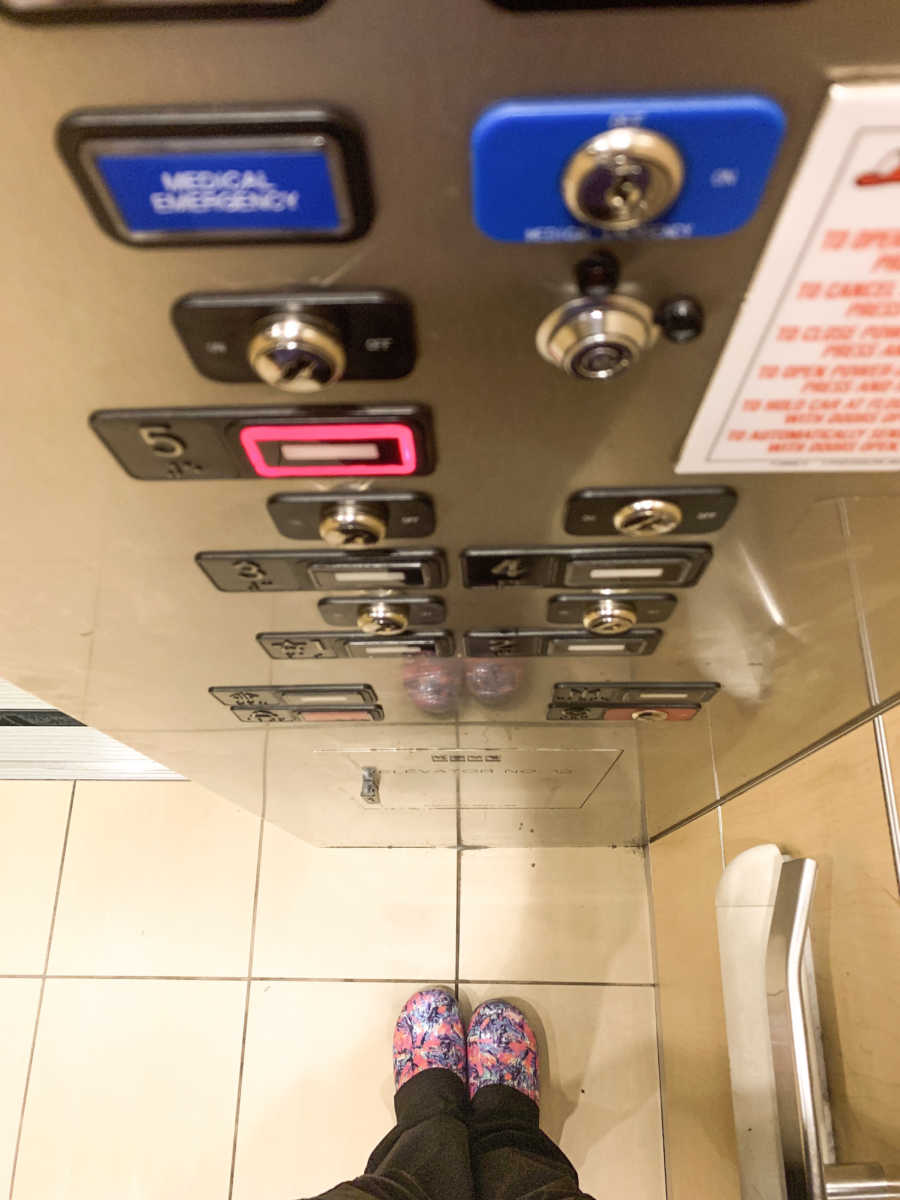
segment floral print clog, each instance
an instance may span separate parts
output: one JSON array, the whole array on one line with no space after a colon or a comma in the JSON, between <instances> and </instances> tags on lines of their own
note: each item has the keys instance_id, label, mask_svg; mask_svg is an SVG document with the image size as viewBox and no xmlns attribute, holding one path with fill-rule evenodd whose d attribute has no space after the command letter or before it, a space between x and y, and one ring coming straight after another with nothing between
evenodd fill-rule
<instances>
[{"instance_id":1,"label":"floral print clog","mask_svg":"<svg viewBox=\"0 0 900 1200\"><path fill-rule=\"evenodd\" d=\"M451 1070L465 1083L466 1079L466 1052L465 1033L456 1000L450 993L442 989L435 988L417 992L407 1001L397 1021L393 1039L393 1056L395 1084L398 1089L416 1074L427 1069L440 1068Z\"/></svg>"},{"instance_id":2,"label":"floral print clog","mask_svg":"<svg viewBox=\"0 0 900 1200\"><path fill-rule=\"evenodd\" d=\"M524 1014L513 1005L501 1000L492 1000L481 1005L474 1012L469 1026L467 1044L469 1096L473 1098L478 1089L489 1084L499 1084L513 1087L539 1104L538 1053L536 1037Z\"/></svg>"}]
</instances>

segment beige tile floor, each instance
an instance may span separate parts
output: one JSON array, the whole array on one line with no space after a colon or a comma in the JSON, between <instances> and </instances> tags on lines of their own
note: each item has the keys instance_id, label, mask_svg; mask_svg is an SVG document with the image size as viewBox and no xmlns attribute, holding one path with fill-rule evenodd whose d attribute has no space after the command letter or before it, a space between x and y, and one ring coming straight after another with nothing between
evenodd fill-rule
<instances>
[{"instance_id":1,"label":"beige tile floor","mask_svg":"<svg viewBox=\"0 0 900 1200\"><path fill-rule=\"evenodd\" d=\"M0 783L0 1012L0 1193L17 1200L272 1200L310 1196L361 1170L368 1152L391 1124L390 1035L397 1010L416 987L429 981L457 984L464 1010L498 994L522 1004L539 1029L544 1063L543 1124L579 1166L583 1187L598 1197L627 1194L630 1200L664 1200L664 1184L653 980L643 856L631 849L462 850L323 850L302 844L277 825L188 783L28 783Z\"/></svg>"}]
</instances>

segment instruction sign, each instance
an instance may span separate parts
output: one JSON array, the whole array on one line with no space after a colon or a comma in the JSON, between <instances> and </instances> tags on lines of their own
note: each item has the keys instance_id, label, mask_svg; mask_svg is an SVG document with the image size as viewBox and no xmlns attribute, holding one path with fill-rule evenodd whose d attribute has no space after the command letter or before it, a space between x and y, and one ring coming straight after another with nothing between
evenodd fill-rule
<instances>
[{"instance_id":1,"label":"instruction sign","mask_svg":"<svg viewBox=\"0 0 900 1200\"><path fill-rule=\"evenodd\" d=\"M685 443L676 470L684 474L704 473L881 471L900 469L900 83L834 85L796 178L761 261L742 310Z\"/></svg>"}]
</instances>

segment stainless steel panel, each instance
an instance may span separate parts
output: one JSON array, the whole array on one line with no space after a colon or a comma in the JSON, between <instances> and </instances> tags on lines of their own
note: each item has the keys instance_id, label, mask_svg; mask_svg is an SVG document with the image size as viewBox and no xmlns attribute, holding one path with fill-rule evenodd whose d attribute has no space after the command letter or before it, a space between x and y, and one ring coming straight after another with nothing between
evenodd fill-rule
<instances>
[{"instance_id":1,"label":"stainless steel panel","mask_svg":"<svg viewBox=\"0 0 900 1200\"><path fill-rule=\"evenodd\" d=\"M303 776L312 751L355 747L350 731L245 728L206 692L211 685L350 682L360 678L358 661L273 663L254 642L259 631L318 628L315 594L225 595L214 590L192 562L198 549L297 548L274 530L265 508L274 487L263 479L152 486L127 477L87 427L88 414L100 407L273 403L260 385L219 385L193 371L169 322L170 303L185 292L327 284L397 288L415 305L421 355L411 376L391 383L342 382L340 403L426 402L434 414L439 464L422 489L434 498L438 526L430 543L445 549L453 572L445 593L452 630L544 626L548 593L537 590L470 591L460 588L456 557L465 545L582 545L562 531L566 498L589 486L662 487L721 348L833 71L891 66L895 0L813 0L795 5L641 9L515 16L482 0L460 0L452 9L399 0L364 6L330 0L314 18L0 28L4 65L0 137L6 155L0 219L4 251L4 412L0 581L0 655L5 676L56 705L243 804L259 805L265 775L270 815L311 840L332 844L456 844L488 844L640 841L642 789L652 831L694 811L720 791L736 787L869 704L836 499L889 507L900 500L900 482L892 475L740 477L738 508L712 542L716 557L697 587L683 591L656 655L604 665L604 676L626 680L715 679L724 686L698 720L635 729L571 728L571 750L622 752L585 811L423 807L374 812L312 793ZM660 343L634 370L608 384L569 380L539 359L532 342L540 320L567 297L577 246L494 244L475 231L468 206L467 137L483 107L506 96L589 93L753 88L779 99L789 116L788 136L762 207L745 229L721 239L617 244L625 278L657 297L688 290L704 302L707 331L689 346ZM66 111L90 105L314 100L344 105L366 127L378 212L367 238L352 245L137 250L115 243L97 227L53 150L53 128ZM378 746L403 746L402 728L425 722L431 744L455 745L477 728L521 753L547 745L546 707L554 681L597 679L596 661L523 661L505 696L468 690L463 673L445 683L456 711L422 711L408 664L366 662L366 674L386 711ZM889 554L870 594L881 694L900 688L889 629L897 582ZM330 485L297 480L291 490L327 495Z\"/></svg>"}]
</instances>

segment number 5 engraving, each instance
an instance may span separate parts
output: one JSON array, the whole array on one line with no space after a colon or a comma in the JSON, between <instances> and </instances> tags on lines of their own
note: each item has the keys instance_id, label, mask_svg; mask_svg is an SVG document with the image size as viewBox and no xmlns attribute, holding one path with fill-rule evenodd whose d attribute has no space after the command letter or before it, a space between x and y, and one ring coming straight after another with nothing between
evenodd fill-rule
<instances>
[{"instance_id":1,"label":"number 5 engraving","mask_svg":"<svg viewBox=\"0 0 900 1200\"><path fill-rule=\"evenodd\" d=\"M152 425L139 428L139 434L143 442L158 456L166 458L177 458L183 455L185 448L184 442L179 438L173 435L168 425Z\"/></svg>"}]
</instances>

